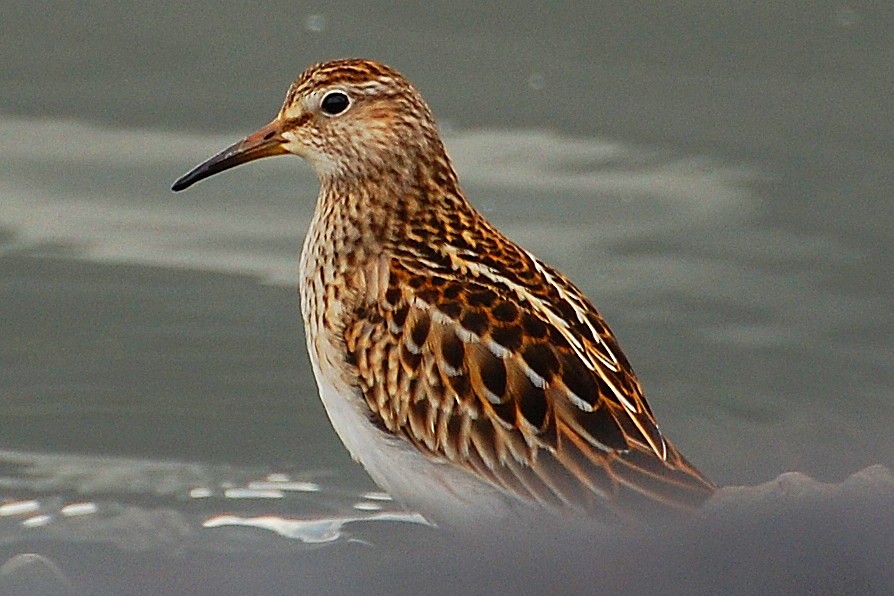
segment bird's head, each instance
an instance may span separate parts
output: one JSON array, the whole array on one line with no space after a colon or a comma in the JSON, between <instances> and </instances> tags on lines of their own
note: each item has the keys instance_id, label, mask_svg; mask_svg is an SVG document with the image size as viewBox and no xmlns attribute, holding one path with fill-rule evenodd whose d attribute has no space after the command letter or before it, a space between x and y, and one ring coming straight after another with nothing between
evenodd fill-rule
<instances>
[{"instance_id":1,"label":"bird's head","mask_svg":"<svg viewBox=\"0 0 894 596\"><path fill-rule=\"evenodd\" d=\"M269 124L225 149L198 166L175 182L173 189L178 191L219 172L256 159L290 153L305 158L312 166L321 180L388 174L400 175L419 166L419 161L427 159L447 160L431 112L418 92L401 74L384 65L370 60L348 59L317 64L304 71L290 87L278 116Z\"/></svg>"}]
</instances>

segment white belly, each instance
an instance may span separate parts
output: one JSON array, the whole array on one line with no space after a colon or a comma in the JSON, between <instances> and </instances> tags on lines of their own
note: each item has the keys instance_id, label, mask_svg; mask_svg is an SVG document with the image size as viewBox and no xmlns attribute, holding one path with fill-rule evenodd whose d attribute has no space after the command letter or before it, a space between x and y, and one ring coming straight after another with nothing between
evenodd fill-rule
<instances>
[{"instance_id":1,"label":"white belly","mask_svg":"<svg viewBox=\"0 0 894 596\"><path fill-rule=\"evenodd\" d=\"M513 512L517 501L496 488L453 464L433 460L425 456L404 439L379 429L369 418L369 410L356 388L322 372L316 350L308 344L313 369L319 388L320 396L334 429L354 459L360 462L374 481L400 503L420 513L433 523L443 523L453 528L472 527L482 522L493 521Z\"/></svg>"}]
</instances>

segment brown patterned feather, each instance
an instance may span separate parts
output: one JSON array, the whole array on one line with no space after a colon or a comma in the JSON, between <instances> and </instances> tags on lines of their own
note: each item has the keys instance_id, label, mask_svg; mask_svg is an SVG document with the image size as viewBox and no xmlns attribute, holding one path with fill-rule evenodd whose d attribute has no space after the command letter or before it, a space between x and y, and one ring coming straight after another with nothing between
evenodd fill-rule
<instances>
[{"instance_id":1,"label":"brown patterned feather","mask_svg":"<svg viewBox=\"0 0 894 596\"><path fill-rule=\"evenodd\" d=\"M524 281L530 296L543 295L564 320L576 320L571 329L555 329L554 318L530 308L531 301L510 284L485 276L470 279L459 272L464 268L454 265L435 272L428 266L420 266L418 258L392 257L389 262L389 283L381 299L374 302L345 329L346 344L354 359L366 403L389 431L403 437L432 457L442 458L468 469L520 498L554 506L603 509L624 491L632 491L672 506L684 507L698 504L712 493L713 485L698 472L662 436L635 377L607 326L574 286L536 260L537 273ZM383 367L369 354L396 353L402 366ZM576 301L563 309L554 305L565 297ZM415 392L398 390L412 379ZM371 326L389 330L384 336L370 331ZM377 336L378 343L359 340ZM623 401L612 386L625 392ZM563 283L550 292L549 283ZM589 355L591 366L580 358Z\"/></svg>"}]
</instances>

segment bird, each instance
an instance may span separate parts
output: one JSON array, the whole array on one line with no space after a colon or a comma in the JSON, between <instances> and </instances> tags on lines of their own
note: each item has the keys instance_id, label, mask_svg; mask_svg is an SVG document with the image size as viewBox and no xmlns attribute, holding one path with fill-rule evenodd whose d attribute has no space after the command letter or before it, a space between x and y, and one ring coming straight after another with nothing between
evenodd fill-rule
<instances>
[{"instance_id":1,"label":"bird","mask_svg":"<svg viewBox=\"0 0 894 596\"><path fill-rule=\"evenodd\" d=\"M290 86L279 113L270 123L197 166L172 184L174 192L245 162L289 153L304 158L315 172L321 186L299 261L299 292L309 358L327 416L347 450L377 484L399 502L437 525L452 527L508 518L527 510L578 513L588 517L627 518L642 514L694 510L710 497L717 487L682 456L661 431L635 374L612 331L585 295L568 278L502 234L466 199L432 113L418 90L399 72L377 61L353 58L310 65Z\"/></svg>"}]
</instances>

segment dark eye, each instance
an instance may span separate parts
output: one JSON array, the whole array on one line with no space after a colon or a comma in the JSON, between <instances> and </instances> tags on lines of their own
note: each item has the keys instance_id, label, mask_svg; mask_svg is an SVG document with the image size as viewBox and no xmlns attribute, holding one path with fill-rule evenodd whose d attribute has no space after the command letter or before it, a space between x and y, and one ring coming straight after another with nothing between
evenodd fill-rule
<instances>
[{"instance_id":1,"label":"dark eye","mask_svg":"<svg viewBox=\"0 0 894 596\"><path fill-rule=\"evenodd\" d=\"M350 99L343 91L333 91L328 93L324 96L320 105L323 112L328 115L336 115L345 111L350 106Z\"/></svg>"}]
</instances>

